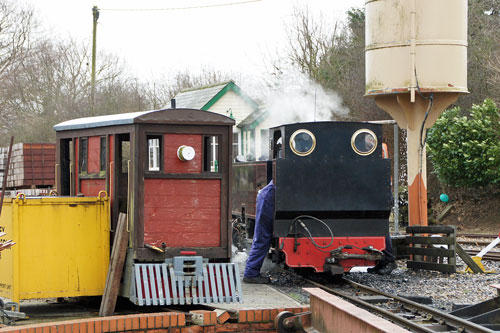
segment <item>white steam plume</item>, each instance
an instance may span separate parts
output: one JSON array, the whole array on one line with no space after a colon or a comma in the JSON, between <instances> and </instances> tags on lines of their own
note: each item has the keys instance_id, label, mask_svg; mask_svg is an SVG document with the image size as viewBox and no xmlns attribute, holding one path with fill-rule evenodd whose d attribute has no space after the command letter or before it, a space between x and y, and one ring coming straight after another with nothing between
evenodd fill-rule
<instances>
[{"instance_id":1,"label":"white steam plume","mask_svg":"<svg viewBox=\"0 0 500 333\"><path fill-rule=\"evenodd\" d=\"M333 120L338 120L346 117L349 112L348 108L344 106L341 97L335 92L326 90L318 84L309 79L306 74L296 71L283 74L276 85L276 89L264 97L264 107L269 113L268 123L270 127L278 126L284 124L298 122L307 122Z\"/></svg>"}]
</instances>

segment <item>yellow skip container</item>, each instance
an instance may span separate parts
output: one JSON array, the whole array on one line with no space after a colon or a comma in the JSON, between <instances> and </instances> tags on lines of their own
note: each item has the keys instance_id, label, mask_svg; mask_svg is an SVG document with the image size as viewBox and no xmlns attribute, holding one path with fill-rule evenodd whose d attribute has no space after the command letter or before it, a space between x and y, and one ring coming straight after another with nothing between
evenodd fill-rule
<instances>
[{"instance_id":1,"label":"yellow skip container","mask_svg":"<svg viewBox=\"0 0 500 333\"><path fill-rule=\"evenodd\" d=\"M0 252L0 297L9 299L15 302L22 300L40 298L67 297L102 295L108 270L110 250L110 233L109 200L105 192L101 192L98 197L41 197L29 198L19 195L14 199L5 199L0 219L0 232L6 232L5 239L13 240L16 244L9 249Z\"/></svg>"}]
</instances>

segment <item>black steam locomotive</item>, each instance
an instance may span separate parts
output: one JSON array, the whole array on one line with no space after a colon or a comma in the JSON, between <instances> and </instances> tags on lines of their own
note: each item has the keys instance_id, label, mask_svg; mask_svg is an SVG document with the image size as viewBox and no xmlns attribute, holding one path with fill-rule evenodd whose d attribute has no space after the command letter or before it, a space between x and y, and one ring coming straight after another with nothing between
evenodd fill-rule
<instances>
[{"instance_id":1,"label":"black steam locomotive","mask_svg":"<svg viewBox=\"0 0 500 333\"><path fill-rule=\"evenodd\" d=\"M233 164L233 237L236 244L245 236L252 239L255 216L255 204L257 191L272 179L276 185L275 204L275 214L271 252L273 261L295 268L311 268L318 272L330 272L334 274L341 274L356 266L371 266L382 258L385 247L385 237L388 233L388 219L391 207L390 160L382 157L381 125L357 122L314 122L289 124L270 129L270 160Z\"/></svg>"}]
</instances>

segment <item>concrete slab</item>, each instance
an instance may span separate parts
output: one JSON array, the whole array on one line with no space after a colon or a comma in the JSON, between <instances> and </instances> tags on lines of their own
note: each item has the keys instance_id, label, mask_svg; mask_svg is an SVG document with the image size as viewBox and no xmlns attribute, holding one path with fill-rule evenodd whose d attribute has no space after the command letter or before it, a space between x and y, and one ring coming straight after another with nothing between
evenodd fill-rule
<instances>
[{"instance_id":1,"label":"concrete slab","mask_svg":"<svg viewBox=\"0 0 500 333\"><path fill-rule=\"evenodd\" d=\"M276 308L299 307L302 305L292 298L276 290L269 285L261 284L252 284L242 283L243 299L243 303L223 304L210 304L208 305L227 310L251 309L258 308Z\"/></svg>"}]
</instances>

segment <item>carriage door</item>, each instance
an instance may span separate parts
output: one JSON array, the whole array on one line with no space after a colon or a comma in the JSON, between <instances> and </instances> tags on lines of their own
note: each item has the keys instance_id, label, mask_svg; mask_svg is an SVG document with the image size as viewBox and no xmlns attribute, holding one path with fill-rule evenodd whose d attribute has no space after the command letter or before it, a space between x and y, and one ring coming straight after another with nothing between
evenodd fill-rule
<instances>
[{"instance_id":1,"label":"carriage door","mask_svg":"<svg viewBox=\"0 0 500 333\"><path fill-rule=\"evenodd\" d=\"M130 134L117 134L115 137L115 157L114 159L116 164L113 173L114 183L112 197L113 195L113 216L112 220L113 222L112 229L115 230L119 213L127 213L128 204L129 184L129 168L132 168L131 155Z\"/></svg>"},{"instance_id":2,"label":"carriage door","mask_svg":"<svg viewBox=\"0 0 500 333\"><path fill-rule=\"evenodd\" d=\"M72 188L71 184L72 180L72 169L73 161L72 157L73 151L72 139L60 139L60 169L56 172L60 172L59 180L60 178L60 188L56 188L60 195L68 196L72 194Z\"/></svg>"}]
</instances>

